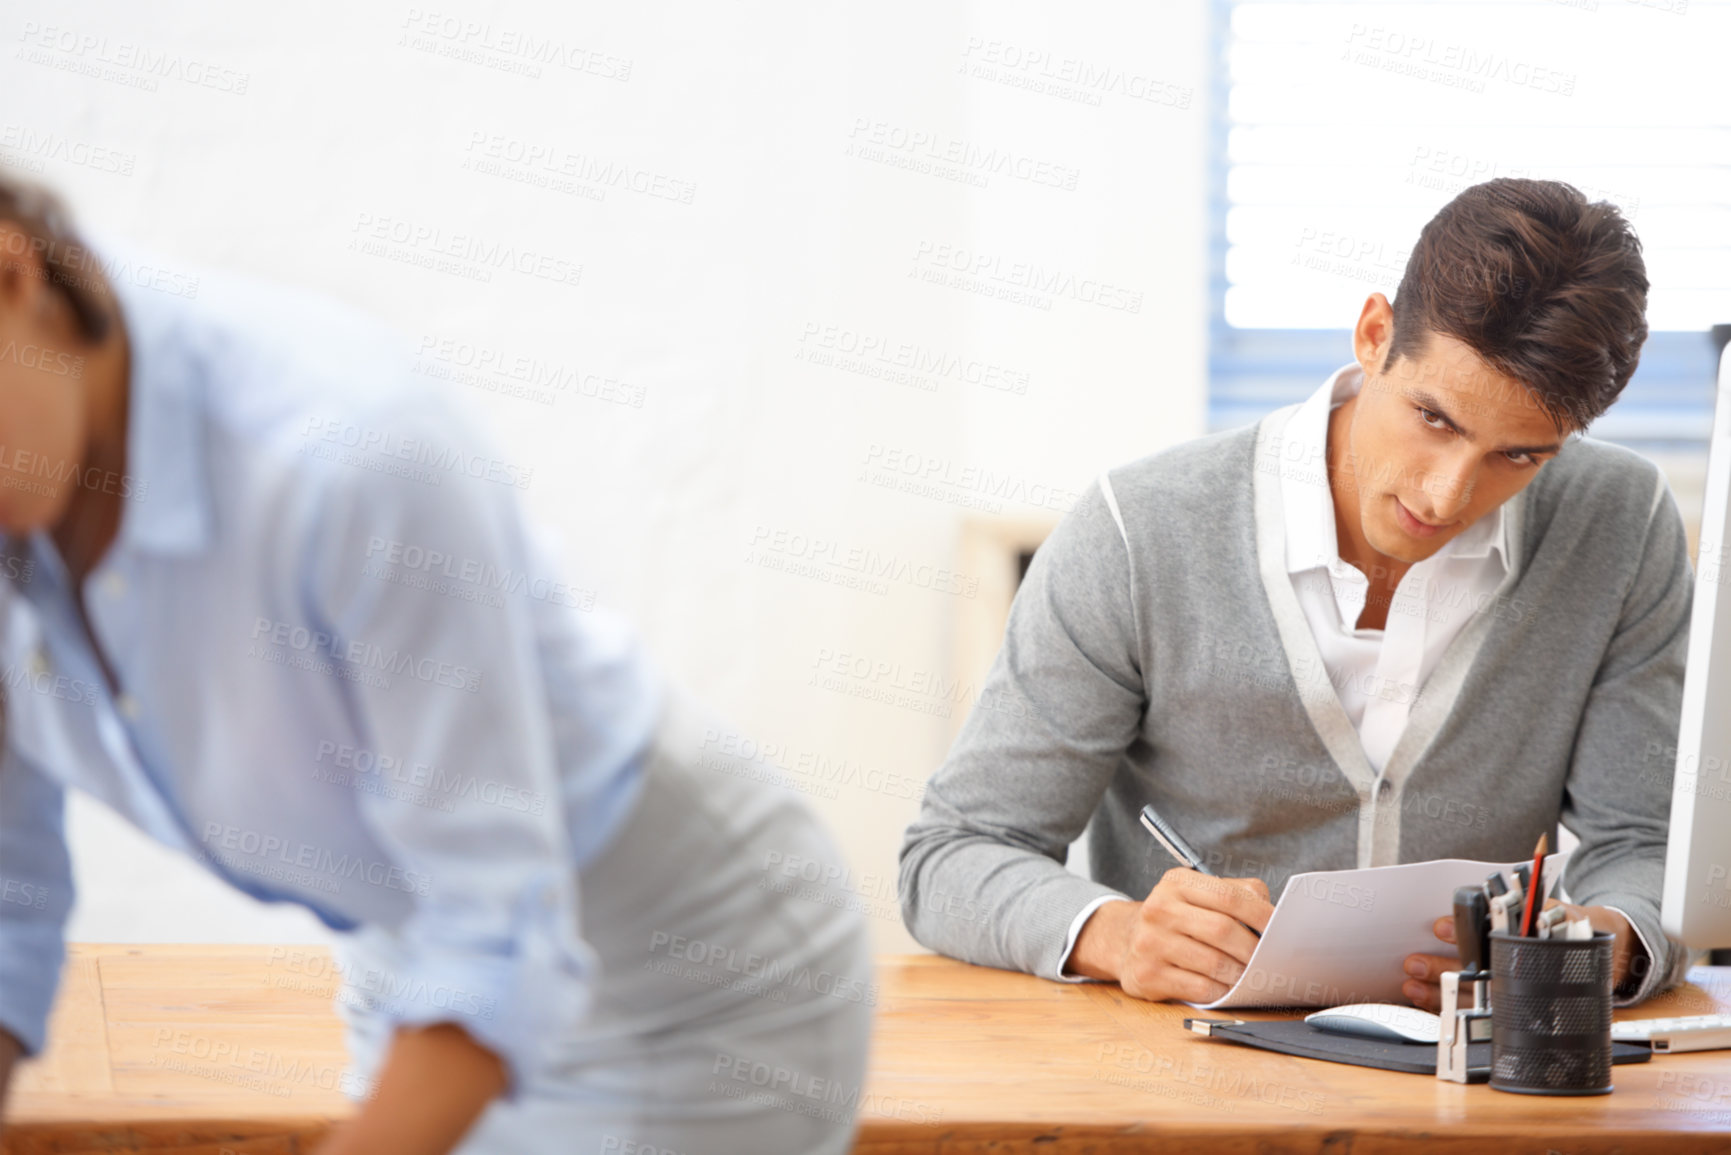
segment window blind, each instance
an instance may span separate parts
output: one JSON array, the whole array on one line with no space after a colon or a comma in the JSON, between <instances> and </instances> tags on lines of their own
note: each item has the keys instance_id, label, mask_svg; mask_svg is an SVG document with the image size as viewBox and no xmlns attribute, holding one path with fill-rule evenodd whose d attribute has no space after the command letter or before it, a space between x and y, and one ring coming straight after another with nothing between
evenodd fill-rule
<instances>
[{"instance_id":1,"label":"window blind","mask_svg":"<svg viewBox=\"0 0 1731 1155\"><path fill-rule=\"evenodd\" d=\"M1641 238L1650 281L1648 338L1636 376L1617 404L1592 427L1593 435L1638 444L1704 442L1710 427L1717 356L1711 326L1731 322L1731 88L1724 83L1731 40L1731 4L1718 0L1524 0L1327 3L1314 0L1213 0L1210 20L1217 65L1211 80L1210 421L1215 429L1241 424L1311 393L1330 370L1351 359L1349 331L1368 292L1394 296L1409 250L1424 223L1462 188L1500 175L1560 179L1621 208Z\"/></svg>"}]
</instances>

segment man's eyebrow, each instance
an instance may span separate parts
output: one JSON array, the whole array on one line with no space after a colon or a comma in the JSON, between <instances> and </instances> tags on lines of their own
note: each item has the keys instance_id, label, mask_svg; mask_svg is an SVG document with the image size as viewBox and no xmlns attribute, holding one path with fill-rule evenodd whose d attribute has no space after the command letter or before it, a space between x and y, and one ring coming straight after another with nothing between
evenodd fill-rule
<instances>
[{"instance_id":1,"label":"man's eyebrow","mask_svg":"<svg viewBox=\"0 0 1731 1155\"><path fill-rule=\"evenodd\" d=\"M1408 400L1434 413L1454 431L1470 441L1476 440L1473 435L1452 418L1434 396L1421 389L1412 389L1408 391ZM1499 452L1531 455L1549 454L1560 451L1561 442L1553 442L1545 445L1529 446L1513 446L1505 447Z\"/></svg>"}]
</instances>

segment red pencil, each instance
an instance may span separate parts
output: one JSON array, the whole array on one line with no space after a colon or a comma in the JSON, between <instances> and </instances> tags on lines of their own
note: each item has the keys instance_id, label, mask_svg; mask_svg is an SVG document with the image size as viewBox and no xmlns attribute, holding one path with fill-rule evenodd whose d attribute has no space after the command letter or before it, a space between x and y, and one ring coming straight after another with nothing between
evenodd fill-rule
<instances>
[{"instance_id":1,"label":"red pencil","mask_svg":"<svg viewBox=\"0 0 1731 1155\"><path fill-rule=\"evenodd\" d=\"M1542 902L1542 875L1543 863L1548 851L1548 834L1542 833L1536 846L1527 898L1527 902L1522 922L1522 935L1530 937L1534 932L1535 920Z\"/></svg>"}]
</instances>

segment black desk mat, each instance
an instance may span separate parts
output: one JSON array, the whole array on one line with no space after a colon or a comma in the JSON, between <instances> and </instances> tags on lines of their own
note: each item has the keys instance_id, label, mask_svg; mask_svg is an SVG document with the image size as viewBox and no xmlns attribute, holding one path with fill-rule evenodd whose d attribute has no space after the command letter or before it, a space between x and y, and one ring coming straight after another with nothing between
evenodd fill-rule
<instances>
[{"instance_id":1,"label":"black desk mat","mask_svg":"<svg viewBox=\"0 0 1731 1155\"><path fill-rule=\"evenodd\" d=\"M1324 1031L1301 1019L1246 1022L1200 1018L1185 1020L1212 1024L1209 1037L1296 1056L1374 1068L1436 1076L1436 1043L1393 1042ZM1651 1048L1644 1044L1612 1042L1612 1064L1640 1063L1651 1060ZM1489 1041L1468 1044L1468 1070L1489 1072L1492 1046Z\"/></svg>"}]
</instances>

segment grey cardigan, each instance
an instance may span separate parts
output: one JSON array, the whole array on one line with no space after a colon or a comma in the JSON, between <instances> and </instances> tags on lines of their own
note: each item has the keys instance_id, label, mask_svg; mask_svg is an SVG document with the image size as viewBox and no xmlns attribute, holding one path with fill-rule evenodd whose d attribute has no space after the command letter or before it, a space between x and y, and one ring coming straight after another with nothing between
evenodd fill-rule
<instances>
[{"instance_id":1,"label":"grey cardigan","mask_svg":"<svg viewBox=\"0 0 1731 1155\"><path fill-rule=\"evenodd\" d=\"M1380 778L1370 766L1324 667L1285 568L1278 436L1295 405L1250 426L1182 444L1102 474L1037 552L1012 606L1003 646L949 755L933 776L900 852L900 899L905 925L921 944L963 960L1057 978L1071 921L1099 895L1144 897L1172 862L1138 824L1140 806L1151 801L1222 875L1263 878L1277 897L1289 874L1456 857L1516 861L1561 822L1581 838L1562 883L1570 901L1622 909L1657 956L1617 1002L1637 1002L1677 982L1688 952L1662 935L1659 908L1692 584L1684 527L1662 473L1640 455L1587 437L1568 443L1506 507L1513 555L1506 580L1454 640L1416 698L1406 727ZM1091 880L1065 870L1066 850L1088 826Z\"/></svg>"}]
</instances>

